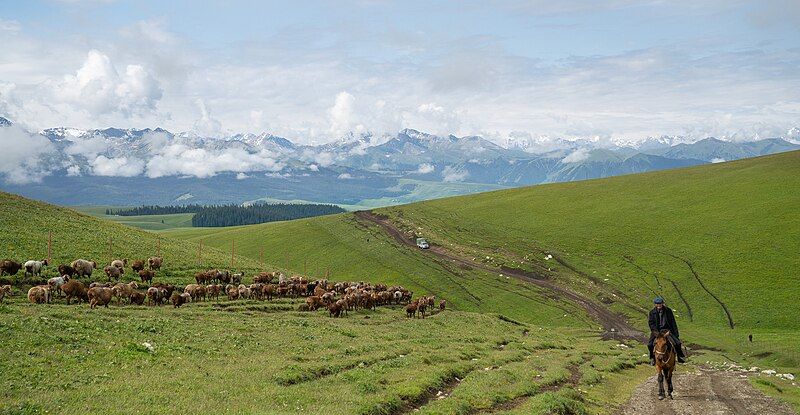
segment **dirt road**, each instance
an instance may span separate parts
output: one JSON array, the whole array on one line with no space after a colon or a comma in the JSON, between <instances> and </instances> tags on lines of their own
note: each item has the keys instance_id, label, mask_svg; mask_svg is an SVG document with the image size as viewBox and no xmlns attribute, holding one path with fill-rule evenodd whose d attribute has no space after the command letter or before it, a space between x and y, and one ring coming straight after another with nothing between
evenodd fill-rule
<instances>
[{"instance_id":1,"label":"dirt road","mask_svg":"<svg viewBox=\"0 0 800 415\"><path fill-rule=\"evenodd\" d=\"M549 280L523 270L508 268L499 269L458 255L440 246L434 245L423 252L447 262L495 273L500 273L526 281L547 289L554 293L558 297L577 305L584 309L586 313L601 324L605 331L604 337L608 338L645 340L642 332L629 325L624 317L612 312L602 305L580 294ZM415 241L408 237L389 220L370 211L359 211L354 214L358 219L371 222L380 226L398 242L413 249L417 249Z\"/></svg>"},{"instance_id":2,"label":"dirt road","mask_svg":"<svg viewBox=\"0 0 800 415\"><path fill-rule=\"evenodd\" d=\"M764 395L749 383L744 373L718 371L702 369L690 369L686 372L676 372L673 379L674 389L673 400L666 399L660 402L657 397L658 386L656 376L652 377L636 388L630 401L619 411L619 415L640 415L644 414L663 415L740 415L761 414L790 415L795 413L789 406Z\"/></svg>"}]
</instances>

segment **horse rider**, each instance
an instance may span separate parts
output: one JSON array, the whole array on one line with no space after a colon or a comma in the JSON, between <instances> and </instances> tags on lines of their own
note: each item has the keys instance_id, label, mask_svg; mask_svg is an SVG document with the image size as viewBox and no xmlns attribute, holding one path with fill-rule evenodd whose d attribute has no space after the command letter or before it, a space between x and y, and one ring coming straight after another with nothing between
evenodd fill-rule
<instances>
[{"instance_id":1,"label":"horse rider","mask_svg":"<svg viewBox=\"0 0 800 415\"><path fill-rule=\"evenodd\" d=\"M670 341L675 348L678 362L685 363L685 356L682 349L677 324L672 309L666 306L663 298L659 296L654 299L654 308L650 311L648 321L651 332L651 336L648 342L648 346L651 365L655 365L654 348L654 344L657 334L662 330L669 330L670 334Z\"/></svg>"}]
</instances>

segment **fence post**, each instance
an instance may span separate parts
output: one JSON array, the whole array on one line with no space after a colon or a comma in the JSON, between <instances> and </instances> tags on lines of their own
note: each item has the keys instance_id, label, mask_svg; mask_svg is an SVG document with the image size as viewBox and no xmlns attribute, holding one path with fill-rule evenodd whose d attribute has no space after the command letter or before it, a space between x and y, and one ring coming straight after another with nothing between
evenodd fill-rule
<instances>
[{"instance_id":1,"label":"fence post","mask_svg":"<svg viewBox=\"0 0 800 415\"><path fill-rule=\"evenodd\" d=\"M261 246L259 256L260 264L263 269L264 266L264 258L263 260L264 248L262 247Z\"/></svg>"},{"instance_id":2,"label":"fence post","mask_svg":"<svg viewBox=\"0 0 800 415\"><path fill-rule=\"evenodd\" d=\"M51 263L52 261L52 231L48 231L48 263Z\"/></svg>"},{"instance_id":3,"label":"fence post","mask_svg":"<svg viewBox=\"0 0 800 415\"><path fill-rule=\"evenodd\" d=\"M160 236L158 236L157 241L157 252L156 256L159 257L161 257L161 250L160 252L161 246L161 240Z\"/></svg>"},{"instance_id":4,"label":"fence post","mask_svg":"<svg viewBox=\"0 0 800 415\"><path fill-rule=\"evenodd\" d=\"M108 245L109 263L114 260L113 259L112 237L109 237L108 240Z\"/></svg>"},{"instance_id":5,"label":"fence post","mask_svg":"<svg viewBox=\"0 0 800 415\"><path fill-rule=\"evenodd\" d=\"M231 269L234 269L235 267L235 240L232 240L231 262Z\"/></svg>"},{"instance_id":6,"label":"fence post","mask_svg":"<svg viewBox=\"0 0 800 415\"><path fill-rule=\"evenodd\" d=\"M198 252L198 263L201 267L202 265L202 250L203 240L201 240L199 241Z\"/></svg>"}]
</instances>

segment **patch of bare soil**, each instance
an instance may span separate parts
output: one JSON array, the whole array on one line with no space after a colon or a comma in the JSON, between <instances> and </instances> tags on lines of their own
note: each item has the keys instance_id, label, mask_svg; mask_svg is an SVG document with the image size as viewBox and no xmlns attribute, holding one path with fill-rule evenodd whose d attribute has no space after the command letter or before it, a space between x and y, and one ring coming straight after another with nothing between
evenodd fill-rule
<instances>
[{"instance_id":1,"label":"patch of bare soil","mask_svg":"<svg viewBox=\"0 0 800 415\"><path fill-rule=\"evenodd\" d=\"M781 415L791 415L795 413L789 406L763 394L750 384L745 373L716 371L707 369L695 369L687 372L676 371L673 377L674 391L672 401L668 398L662 401L658 399L658 383L655 375L636 388L631 399L618 413L620 415L661 414L674 415L707 415L711 414L728 415L770 414Z\"/></svg>"}]
</instances>

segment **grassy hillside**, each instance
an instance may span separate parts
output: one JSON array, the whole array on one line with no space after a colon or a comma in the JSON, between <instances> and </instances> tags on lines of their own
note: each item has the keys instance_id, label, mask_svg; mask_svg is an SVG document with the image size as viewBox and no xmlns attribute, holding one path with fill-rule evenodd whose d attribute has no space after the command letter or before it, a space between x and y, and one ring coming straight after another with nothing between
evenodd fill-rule
<instances>
[{"instance_id":1,"label":"grassy hillside","mask_svg":"<svg viewBox=\"0 0 800 415\"><path fill-rule=\"evenodd\" d=\"M55 264L67 263L77 258L91 259L105 265L112 258L144 259L157 254L160 245L161 254L165 259L165 269L172 271L193 269L199 266L197 259L197 246L178 240L161 237L157 234L102 220L67 209L30 200L0 191L0 215L4 229L0 236L1 257L22 260L47 258L48 232L52 232L52 257ZM209 247L203 251L204 265L225 267L230 265L230 254ZM258 264L254 260L242 258L238 262L241 267L257 268ZM111 243L109 253L109 238Z\"/></svg>"},{"instance_id":2,"label":"grassy hillside","mask_svg":"<svg viewBox=\"0 0 800 415\"><path fill-rule=\"evenodd\" d=\"M105 215L106 209L110 208L119 209L124 207L110 206L78 206L72 208L80 212L103 219L146 230L162 230L186 227L192 227L192 221L193 213L188 213L157 215L124 216L114 215Z\"/></svg>"},{"instance_id":3,"label":"grassy hillside","mask_svg":"<svg viewBox=\"0 0 800 415\"><path fill-rule=\"evenodd\" d=\"M783 154L691 168L579 182L537 186L437 200L376 210L387 215L399 226L458 253L495 264L536 270L608 304L611 308L629 315L646 331L643 313L621 305L621 297L648 310L654 295L663 295L675 310L689 341L742 349L744 353L765 355L774 363L792 367L800 367L799 342L794 335L800 327L792 313L779 312L795 304L800 258L797 254L800 227L800 151ZM234 239L245 255L257 258L262 248L266 259L299 271L305 267L368 279L378 275L408 281L408 275L441 290L448 277L453 288L445 289L467 309L489 309L496 306L524 309L535 302L498 289L504 277L463 269L458 279L430 264L430 258L392 243L376 228L357 221L351 214L225 230L185 230L167 234L224 248ZM752 332L757 342L747 345L745 337ZM457 283L471 293L458 296ZM508 297L508 301L494 301L497 295ZM545 261L547 253L556 257Z\"/></svg>"},{"instance_id":4,"label":"grassy hillside","mask_svg":"<svg viewBox=\"0 0 800 415\"><path fill-rule=\"evenodd\" d=\"M448 311L423 319L407 319L400 308L353 312L346 318L332 319L320 313L291 312L299 300L279 300L268 303L251 302L193 303L180 308L129 306L92 310L85 306L59 304L32 306L17 295L10 304L0 305L0 350L6 358L0 360L0 414L56 413L63 414L110 413L258 413L369 414L410 413L417 409L423 414L496 412L515 409L525 414L548 414L554 408L573 408L575 413L607 413L627 398L617 387L642 380L650 371L633 368L640 361L640 351L597 340L580 331L543 329L502 320L495 315ZM436 399L439 391L447 394L447 399Z\"/></svg>"}]
</instances>

